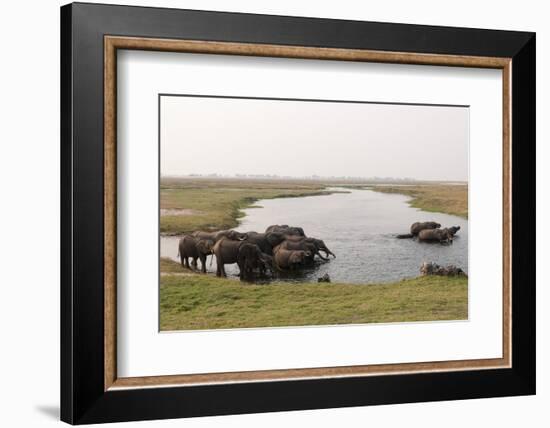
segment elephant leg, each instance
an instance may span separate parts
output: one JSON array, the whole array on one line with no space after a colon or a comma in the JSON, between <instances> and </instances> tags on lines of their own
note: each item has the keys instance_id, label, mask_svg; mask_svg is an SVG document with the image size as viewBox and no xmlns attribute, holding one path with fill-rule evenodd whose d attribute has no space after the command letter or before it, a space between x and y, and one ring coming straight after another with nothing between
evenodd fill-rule
<instances>
[{"instance_id":1,"label":"elephant leg","mask_svg":"<svg viewBox=\"0 0 550 428\"><path fill-rule=\"evenodd\" d=\"M217 266L216 271L216 276L221 277L221 265L222 267L221 259L218 257L216 257Z\"/></svg>"},{"instance_id":2,"label":"elephant leg","mask_svg":"<svg viewBox=\"0 0 550 428\"><path fill-rule=\"evenodd\" d=\"M245 265L240 259L237 263L237 264L239 268L239 278L242 280L244 277L245 269Z\"/></svg>"},{"instance_id":3,"label":"elephant leg","mask_svg":"<svg viewBox=\"0 0 550 428\"><path fill-rule=\"evenodd\" d=\"M195 269L196 271L197 267L197 257L193 257L192 259L192 263L193 269Z\"/></svg>"},{"instance_id":4,"label":"elephant leg","mask_svg":"<svg viewBox=\"0 0 550 428\"><path fill-rule=\"evenodd\" d=\"M202 265L201 269L202 273L206 273L206 256L201 254L200 259Z\"/></svg>"},{"instance_id":5,"label":"elephant leg","mask_svg":"<svg viewBox=\"0 0 550 428\"><path fill-rule=\"evenodd\" d=\"M191 269L190 268L188 257L184 257L185 262L185 266L187 269Z\"/></svg>"}]
</instances>

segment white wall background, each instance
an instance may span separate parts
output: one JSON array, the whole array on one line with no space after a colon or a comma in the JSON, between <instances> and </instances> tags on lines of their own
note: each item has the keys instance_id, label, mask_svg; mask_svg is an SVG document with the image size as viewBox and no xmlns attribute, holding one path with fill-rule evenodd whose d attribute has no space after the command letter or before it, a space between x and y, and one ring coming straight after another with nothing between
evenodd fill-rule
<instances>
[{"instance_id":1,"label":"white wall background","mask_svg":"<svg viewBox=\"0 0 550 428\"><path fill-rule=\"evenodd\" d=\"M1 328L0 377L0 418L3 426L41 427L58 425L59 387L59 68L59 6L64 3L57 0L8 2L2 6L0 88L1 116L0 176L2 203L0 211L0 324ZM550 236L542 221L550 217L550 204L547 186L550 176L547 166L550 162L549 128L545 120L550 114L547 98L550 94L548 81L550 41L549 15L544 2L532 0L517 1L501 0L484 1L468 0L446 4L435 0L422 1L390 0L384 2L283 0L259 2L251 0L149 0L123 2L128 4L304 16L533 31L537 31L537 117L538 163L537 214L539 227L537 264L541 267L549 260L550 252L542 245ZM522 426L547 426L549 418L546 407L550 402L550 316L543 303L549 299L548 283L550 275L539 268L537 294L538 396L311 411L148 422L139 425L166 427L229 427L332 426L439 427L498 426L502 428Z\"/></svg>"}]
</instances>

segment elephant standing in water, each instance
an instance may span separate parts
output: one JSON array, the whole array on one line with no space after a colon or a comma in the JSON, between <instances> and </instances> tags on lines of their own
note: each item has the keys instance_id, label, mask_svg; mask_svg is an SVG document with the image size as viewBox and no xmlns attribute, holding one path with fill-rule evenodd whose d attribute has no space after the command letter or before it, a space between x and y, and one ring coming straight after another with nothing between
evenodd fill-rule
<instances>
[{"instance_id":1,"label":"elephant standing in water","mask_svg":"<svg viewBox=\"0 0 550 428\"><path fill-rule=\"evenodd\" d=\"M308 258L311 257L311 252L302 250L290 250L284 249L279 246L276 250L274 254L274 265L280 270L293 270L301 267L305 265Z\"/></svg>"},{"instance_id":2,"label":"elephant standing in water","mask_svg":"<svg viewBox=\"0 0 550 428\"><path fill-rule=\"evenodd\" d=\"M208 255L212 254L212 249L214 245L214 241L211 239L203 239L188 235L184 235L179 241L178 250L178 256L181 260L181 265L190 269L197 269L197 259L200 259L202 265L200 270L204 273L206 273L206 260ZM189 258L192 258L191 267L189 263Z\"/></svg>"},{"instance_id":3,"label":"elephant standing in water","mask_svg":"<svg viewBox=\"0 0 550 428\"><path fill-rule=\"evenodd\" d=\"M240 271L239 275L241 280L253 277L255 269L260 272L265 271L267 265L268 267L269 261L263 256L265 256L257 245L245 242L239 246L237 258L237 262Z\"/></svg>"},{"instance_id":4,"label":"elephant standing in water","mask_svg":"<svg viewBox=\"0 0 550 428\"><path fill-rule=\"evenodd\" d=\"M306 251L310 253L306 261L309 263L312 263L315 255L319 256L322 260L327 261L329 254L336 258L335 254L327 247L323 240L318 239L314 238L305 238L287 237L289 238L279 245L279 248L289 250L301 250ZM326 257L321 254L320 251L325 253Z\"/></svg>"},{"instance_id":5,"label":"elephant standing in water","mask_svg":"<svg viewBox=\"0 0 550 428\"><path fill-rule=\"evenodd\" d=\"M431 242L448 243L452 244L454 235L450 229L446 228L444 229L426 229L421 231L418 236L418 240L421 242Z\"/></svg>"},{"instance_id":6,"label":"elephant standing in water","mask_svg":"<svg viewBox=\"0 0 550 428\"><path fill-rule=\"evenodd\" d=\"M222 238L213 246L213 252L216 257L217 267L216 275L226 277L227 275L225 271L224 265L229 264L238 263L241 270L240 274L241 278L249 271L260 266L265 260L263 259L261 250L257 245L246 241L237 241L226 238Z\"/></svg>"}]
</instances>

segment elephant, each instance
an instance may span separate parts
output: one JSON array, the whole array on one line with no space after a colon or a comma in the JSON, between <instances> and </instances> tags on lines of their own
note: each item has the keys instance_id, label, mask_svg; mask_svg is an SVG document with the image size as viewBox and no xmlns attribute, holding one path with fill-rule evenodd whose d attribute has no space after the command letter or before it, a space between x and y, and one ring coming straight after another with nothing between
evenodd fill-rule
<instances>
[{"instance_id":1,"label":"elephant","mask_svg":"<svg viewBox=\"0 0 550 428\"><path fill-rule=\"evenodd\" d=\"M247 232L245 241L251 243L258 245L262 253L269 255L273 255L273 248L275 247L285 240L285 235L281 233L277 232L257 233L259 232Z\"/></svg>"},{"instance_id":2,"label":"elephant","mask_svg":"<svg viewBox=\"0 0 550 428\"><path fill-rule=\"evenodd\" d=\"M442 227L438 222L416 222L411 225L410 229L410 233L406 234L400 234L396 235L396 239L408 239L412 238L417 237L422 230L431 229L436 229Z\"/></svg>"},{"instance_id":3,"label":"elephant","mask_svg":"<svg viewBox=\"0 0 550 428\"><path fill-rule=\"evenodd\" d=\"M241 278L246 273L246 269L259 267L262 260L263 260L261 251L258 245L249 242L232 240L224 237L215 243L213 248L213 252L216 257L217 265L217 269L216 276L227 276L224 265L227 264L239 263L239 267L241 270L240 274ZM242 255L240 255L242 250Z\"/></svg>"},{"instance_id":4,"label":"elephant","mask_svg":"<svg viewBox=\"0 0 550 428\"><path fill-rule=\"evenodd\" d=\"M421 231L418 236L419 241L427 242L431 242L436 241L442 243L448 243L452 244L453 240L453 233L449 229L445 228L446 229L425 229Z\"/></svg>"},{"instance_id":5,"label":"elephant","mask_svg":"<svg viewBox=\"0 0 550 428\"><path fill-rule=\"evenodd\" d=\"M220 231L212 232L198 231L192 232L192 236L199 238L215 240L213 241L216 242L225 237L232 240L242 240L246 239L246 233L242 233L234 230L224 230Z\"/></svg>"},{"instance_id":6,"label":"elephant","mask_svg":"<svg viewBox=\"0 0 550 428\"><path fill-rule=\"evenodd\" d=\"M282 233L286 235L292 235L304 237L306 236L304 231L303 228L299 227L295 227L287 225L272 225L267 228L265 232L267 233L272 232L277 232Z\"/></svg>"},{"instance_id":7,"label":"elephant","mask_svg":"<svg viewBox=\"0 0 550 428\"><path fill-rule=\"evenodd\" d=\"M249 278L253 275L255 270L259 270L261 272L265 265L266 261L263 254L258 246L254 244L244 242L239 246L237 258L237 262L240 271L239 275L241 280Z\"/></svg>"},{"instance_id":8,"label":"elephant","mask_svg":"<svg viewBox=\"0 0 550 428\"><path fill-rule=\"evenodd\" d=\"M280 270L293 270L302 266L306 263L307 258L311 256L311 254L309 251L297 250L288 250L278 247L274 255L274 265Z\"/></svg>"},{"instance_id":9,"label":"elephant","mask_svg":"<svg viewBox=\"0 0 550 428\"><path fill-rule=\"evenodd\" d=\"M195 269L197 268L197 259L200 259L202 265L201 269L202 273L206 273L206 260L208 255L212 254L212 249L214 245L214 241L210 239L201 239L189 235L185 235L179 240L178 251L178 257L180 257L182 266ZM189 263L189 258L192 258L191 267Z\"/></svg>"},{"instance_id":10,"label":"elephant","mask_svg":"<svg viewBox=\"0 0 550 428\"><path fill-rule=\"evenodd\" d=\"M282 242L278 247L279 248L289 250L301 250L306 251L310 253L310 255L306 261L308 263L312 263L315 255L319 256L323 260L328 260L328 257L324 257L320 252L321 251L325 252L326 255L332 255L336 257L326 246L323 241L318 239L312 238L304 238L298 240L288 239Z\"/></svg>"},{"instance_id":11,"label":"elephant","mask_svg":"<svg viewBox=\"0 0 550 428\"><path fill-rule=\"evenodd\" d=\"M435 222L429 221L431 222L416 222L411 225L410 230L410 234L417 237L422 230L431 229L436 229L441 227L441 224Z\"/></svg>"},{"instance_id":12,"label":"elephant","mask_svg":"<svg viewBox=\"0 0 550 428\"><path fill-rule=\"evenodd\" d=\"M336 259L336 256L326 245L323 240L315 238L307 237L302 238L302 237L291 236L287 236L287 241L295 243L303 243L304 247L305 245L309 246L313 245L316 250L312 251L313 255L317 255L324 260L328 260L328 256L331 255ZM297 249L310 250L310 248L298 248L294 245L293 248L288 247L288 249ZM324 257L318 252L321 251L325 253L326 257Z\"/></svg>"}]
</instances>

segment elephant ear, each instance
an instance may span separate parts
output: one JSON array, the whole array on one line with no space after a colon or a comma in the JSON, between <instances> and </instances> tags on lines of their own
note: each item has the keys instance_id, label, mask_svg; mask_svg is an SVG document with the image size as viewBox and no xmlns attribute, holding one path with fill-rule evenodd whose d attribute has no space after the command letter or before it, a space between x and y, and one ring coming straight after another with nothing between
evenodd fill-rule
<instances>
[{"instance_id":1,"label":"elephant ear","mask_svg":"<svg viewBox=\"0 0 550 428\"><path fill-rule=\"evenodd\" d=\"M198 240L196 243L196 248L201 252L205 252L206 247L204 241L202 240Z\"/></svg>"}]
</instances>

